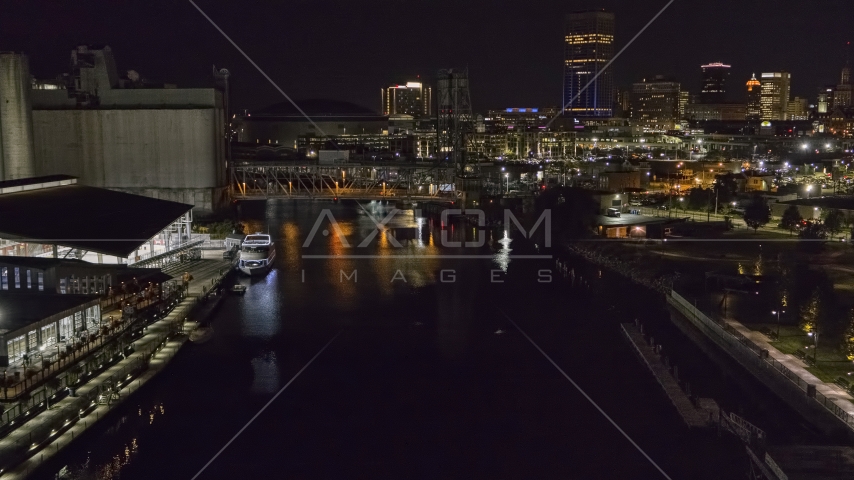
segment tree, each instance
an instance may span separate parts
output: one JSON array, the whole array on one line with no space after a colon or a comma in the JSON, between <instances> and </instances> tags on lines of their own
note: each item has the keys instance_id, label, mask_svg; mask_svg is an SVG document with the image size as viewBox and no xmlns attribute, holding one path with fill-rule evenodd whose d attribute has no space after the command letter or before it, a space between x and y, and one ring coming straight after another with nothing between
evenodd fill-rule
<instances>
[{"instance_id":1,"label":"tree","mask_svg":"<svg viewBox=\"0 0 854 480\"><path fill-rule=\"evenodd\" d=\"M849 312L848 319L849 325L845 331L843 337L843 341L842 350L846 355L848 360L854 361L854 308Z\"/></svg>"},{"instance_id":2,"label":"tree","mask_svg":"<svg viewBox=\"0 0 854 480\"><path fill-rule=\"evenodd\" d=\"M843 230L845 218L843 213L837 209L829 209L822 212L822 216L824 228L831 236L835 236L839 232Z\"/></svg>"},{"instance_id":3,"label":"tree","mask_svg":"<svg viewBox=\"0 0 854 480\"><path fill-rule=\"evenodd\" d=\"M745 208L744 217L745 223L756 232L760 227L766 225L770 220L770 210L764 199L760 196L756 195L752 200Z\"/></svg>"},{"instance_id":4,"label":"tree","mask_svg":"<svg viewBox=\"0 0 854 480\"><path fill-rule=\"evenodd\" d=\"M810 298L800 309L800 328L806 333L815 333L819 326L820 317L822 313L822 303L819 289L815 289Z\"/></svg>"},{"instance_id":5,"label":"tree","mask_svg":"<svg viewBox=\"0 0 854 480\"><path fill-rule=\"evenodd\" d=\"M816 240L822 240L827 238L827 233L825 229L824 225L819 222L807 220L799 233L799 237L803 239Z\"/></svg>"},{"instance_id":6,"label":"tree","mask_svg":"<svg viewBox=\"0 0 854 480\"><path fill-rule=\"evenodd\" d=\"M790 205L783 213L781 223L782 227L790 231L790 235L800 225L803 220L799 210L796 205Z\"/></svg>"},{"instance_id":7,"label":"tree","mask_svg":"<svg viewBox=\"0 0 854 480\"><path fill-rule=\"evenodd\" d=\"M688 191L687 199L688 207L693 210L707 210L711 208L710 202L713 201L712 197L714 193L711 189L693 188Z\"/></svg>"}]
</instances>

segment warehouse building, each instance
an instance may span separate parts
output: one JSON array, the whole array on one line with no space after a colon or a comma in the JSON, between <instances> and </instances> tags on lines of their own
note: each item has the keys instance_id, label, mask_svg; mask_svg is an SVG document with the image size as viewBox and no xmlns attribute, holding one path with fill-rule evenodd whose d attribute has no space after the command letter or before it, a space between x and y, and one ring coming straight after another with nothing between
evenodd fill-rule
<instances>
[{"instance_id":1,"label":"warehouse building","mask_svg":"<svg viewBox=\"0 0 854 480\"><path fill-rule=\"evenodd\" d=\"M226 88L177 88L173 85L156 84L146 81L132 70L120 75L110 47L79 46L71 52L71 69L54 80L30 82L30 75L26 56L19 54L0 54L0 93L4 98L0 110L0 151L2 155L0 180L63 174L77 177L82 184L191 204L199 215L209 214L227 205ZM215 81L227 80L227 71L215 72Z\"/></svg>"}]
</instances>

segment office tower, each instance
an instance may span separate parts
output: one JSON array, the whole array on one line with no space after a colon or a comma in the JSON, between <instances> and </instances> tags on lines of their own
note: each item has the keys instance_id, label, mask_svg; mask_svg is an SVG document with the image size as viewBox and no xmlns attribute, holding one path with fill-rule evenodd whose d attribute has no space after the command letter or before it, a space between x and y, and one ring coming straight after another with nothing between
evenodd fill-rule
<instances>
[{"instance_id":1,"label":"office tower","mask_svg":"<svg viewBox=\"0 0 854 480\"><path fill-rule=\"evenodd\" d=\"M718 104L725 103L726 99L726 84L730 74L731 66L717 62L701 66L702 74L700 99L700 103L709 104Z\"/></svg>"},{"instance_id":2,"label":"office tower","mask_svg":"<svg viewBox=\"0 0 854 480\"><path fill-rule=\"evenodd\" d=\"M641 82L633 84L631 99L632 99L632 118L642 125L646 131L663 131L672 130L679 121L680 109L681 87L679 83L663 76L657 76L651 80L645 79Z\"/></svg>"},{"instance_id":3,"label":"office tower","mask_svg":"<svg viewBox=\"0 0 854 480\"><path fill-rule=\"evenodd\" d=\"M758 121L761 117L761 82L756 77L754 73L752 77L747 83L747 101L746 120L751 121Z\"/></svg>"},{"instance_id":4,"label":"office tower","mask_svg":"<svg viewBox=\"0 0 854 480\"><path fill-rule=\"evenodd\" d=\"M403 85L394 85L382 90L382 100L381 109L384 115L411 115L415 117L423 117L432 115L432 90L430 86L425 86L420 82L408 82Z\"/></svg>"},{"instance_id":5,"label":"office tower","mask_svg":"<svg viewBox=\"0 0 854 480\"><path fill-rule=\"evenodd\" d=\"M808 103L807 98L795 97L787 104L787 113L786 120L808 120Z\"/></svg>"},{"instance_id":6,"label":"office tower","mask_svg":"<svg viewBox=\"0 0 854 480\"><path fill-rule=\"evenodd\" d=\"M832 105L832 109L841 108L845 109L852 106L852 86L850 80L851 70L847 65L842 70L841 79L840 84L836 86L833 92Z\"/></svg>"},{"instance_id":7,"label":"office tower","mask_svg":"<svg viewBox=\"0 0 854 480\"><path fill-rule=\"evenodd\" d=\"M761 79L760 120L765 121L786 120L791 84L791 74L787 72L772 72L761 74Z\"/></svg>"},{"instance_id":8,"label":"office tower","mask_svg":"<svg viewBox=\"0 0 854 480\"><path fill-rule=\"evenodd\" d=\"M614 88L611 69L603 70L614 54L614 14L603 10L571 13L567 16L565 26L565 49L563 106L564 114L580 117L609 117L613 115Z\"/></svg>"}]
</instances>

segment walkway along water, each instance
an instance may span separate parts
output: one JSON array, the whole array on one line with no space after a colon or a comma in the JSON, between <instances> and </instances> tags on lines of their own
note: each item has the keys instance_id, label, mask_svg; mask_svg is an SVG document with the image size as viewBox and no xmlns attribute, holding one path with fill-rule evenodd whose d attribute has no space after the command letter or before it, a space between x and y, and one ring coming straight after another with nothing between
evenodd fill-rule
<instances>
[{"instance_id":1,"label":"walkway along water","mask_svg":"<svg viewBox=\"0 0 854 480\"><path fill-rule=\"evenodd\" d=\"M706 399L699 403L703 408L694 405L688 395L683 391L678 379L678 369L674 366L671 374L671 368L668 364L667 358L659 354L661 347L654 344L654 339L649 339L653 346L648 345L643 333L633 324L625 323L620 325L623 333L641 359L645 363L674 405L685 423L689 428L706 427L716 424L719 410L714 400Z\"/></svg>"},{"instance_id":2,"label":"walkway along water","mask_svg":"<svg viewBox=\"0 0 854 480\"><path fill-rule=\"evenodd\" d=\"M184 322L203 297L218 286L231 272L230 262L219 260L203 261L188 268L197 280L189 285L188 294L168 315L147 327L143 336L134 342L134 352L107 369L77 389L74 397L66 396L49 409L33 417L24 424L0 440L0 479L23 479L45 461L70 444L73 440L162 371L188 338L183 328Z\"/></svg>"}]
</instances>

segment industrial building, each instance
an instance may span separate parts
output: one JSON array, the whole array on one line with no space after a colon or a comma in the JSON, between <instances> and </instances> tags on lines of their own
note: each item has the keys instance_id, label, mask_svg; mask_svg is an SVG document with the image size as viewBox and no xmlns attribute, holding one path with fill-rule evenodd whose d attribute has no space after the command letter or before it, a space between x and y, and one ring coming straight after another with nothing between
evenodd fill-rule
<instances>
[{"instance_id":1,"label":"industrial building","mask_svg":"<svg viewBox=\"0 0 854 480\"><path fill-rule=\"evenodd\" d=\"M0 53L0 181L34 176L34 155L32 113L30 101L30 84L29 61L25 55L14 53Z\"/></svg>"},{"instance_id":2,"label":"industrial building","mask_svg":"<svg viewBox=\"0 0 854 480\"><path fill-rule=\"evenodd\" d=\"M120 76L110 47L79 46L71 52L71 69L54 80L31 82L27 58L20 54L0 54L0 94L4 99L0 108L0 151L3 157L2 180L62 174L77 177L82 184L191 204L199 215L209 214L227 204L227 167L226 118L224 92L217 88L177 88L173 85L153 84L144 80L134 70Z\"/></svg>"}]
</instances>

